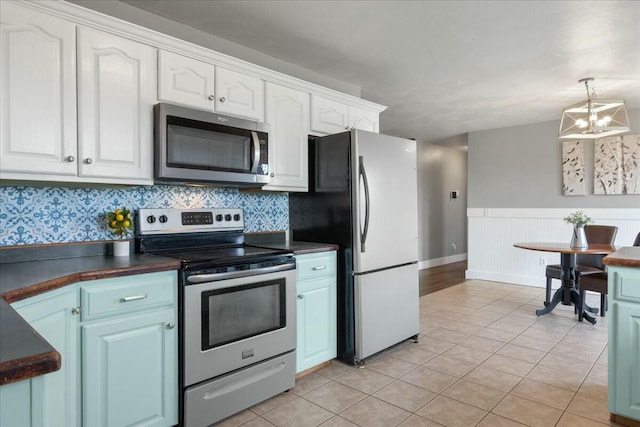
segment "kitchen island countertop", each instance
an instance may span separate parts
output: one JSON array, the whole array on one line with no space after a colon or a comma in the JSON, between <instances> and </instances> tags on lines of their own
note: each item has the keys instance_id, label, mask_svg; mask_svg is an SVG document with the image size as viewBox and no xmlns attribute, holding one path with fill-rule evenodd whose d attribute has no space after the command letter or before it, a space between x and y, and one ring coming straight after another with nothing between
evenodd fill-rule
<instances>
[{"instance_id":1,"label":"kitchen island countertop","mask_svg":"<svg viewBox=\"0 0 640 427\"><path fill-rule=\"evenodd\" d=\"M604 265L612 266L631 267L640 268L640 247L623 247L605 257L603 260Z\"/></svg>"}]
</instances>

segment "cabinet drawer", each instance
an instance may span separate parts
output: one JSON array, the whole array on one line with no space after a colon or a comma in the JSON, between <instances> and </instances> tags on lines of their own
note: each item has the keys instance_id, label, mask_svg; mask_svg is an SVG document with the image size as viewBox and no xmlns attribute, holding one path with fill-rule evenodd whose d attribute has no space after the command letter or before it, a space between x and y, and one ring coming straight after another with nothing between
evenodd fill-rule
<instances>
[{"instance_id":1,"label":"cabinet drawer","mask_svg":"<svg viewBox=\"0 0 640 427\"><path fill-rule=\"evenodd\" d=\"M171 271L107 279L81 286L81 304L83 321L132 312L155 307L175 304L177 292L177 275L176 271Z\"/></svg>"},{"instance_id":2,"label":"cabinet drawer","mask_svg":"<svg viewBox=\"0 0 640 427\"><path fill-rule=\"evenodd\" d=\"M336 275L336 251L328 251L319 253L296 256L297 270L297 280L304 280L327 276Z\"/></svg>"}]
</instances>

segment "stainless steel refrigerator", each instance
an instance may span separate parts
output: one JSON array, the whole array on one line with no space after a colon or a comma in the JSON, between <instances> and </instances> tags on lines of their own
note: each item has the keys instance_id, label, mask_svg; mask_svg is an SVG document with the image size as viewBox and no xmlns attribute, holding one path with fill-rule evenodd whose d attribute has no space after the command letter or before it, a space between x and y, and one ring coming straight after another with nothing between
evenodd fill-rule
<instances>
[{"instance_id":1,"label":"stainless steel refrigerator","mask_svg":"<svg viewBox=\"0 0 640 427\"><path fill-rule=\"evenodd\" d=\"M366 358L404 340L417 337L419 330L419 300L418 267L416 142L411 140L357 130L309 140L309 193L290 193L290 233L293 240L333 243L340 245L338 253L338 357L350 363L360 363Z\"/></svg>"}]
</instances>

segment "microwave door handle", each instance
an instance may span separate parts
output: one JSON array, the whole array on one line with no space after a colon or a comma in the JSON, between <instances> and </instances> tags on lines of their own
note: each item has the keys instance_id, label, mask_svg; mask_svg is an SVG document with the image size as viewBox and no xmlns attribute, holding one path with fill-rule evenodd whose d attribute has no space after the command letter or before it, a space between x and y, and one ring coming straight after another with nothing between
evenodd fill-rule
<instances>
[{"instance_id":1,"label":"microwave door handle","mask_svg":"<svg viewBox=\"0 0 640 427\"><path fill-rule=\"evenodd\" d=\"M257 132L251 130L251 134L253 145L252 166L250 172L252 174L257 174L259 162L260 162L260 143Z\"/></svg>"}]
</instances>

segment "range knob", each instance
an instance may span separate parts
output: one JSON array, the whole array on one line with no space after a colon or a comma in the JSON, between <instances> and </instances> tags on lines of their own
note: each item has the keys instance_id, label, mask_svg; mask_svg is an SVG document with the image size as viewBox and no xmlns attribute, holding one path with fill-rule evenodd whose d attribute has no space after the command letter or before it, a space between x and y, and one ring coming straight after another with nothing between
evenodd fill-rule
<instances>
[{"instance_id":1,"label":"range knob","mask_svg":"<svg viewBox=\"0 0 640 427\"><path fill-rule=\"evenodd\" d=\"M215 218L216 221L221 222L223 219L223 215L221 214L217 214Z\"/></svg>"},{"instance_id":2,"label":"range knob","mask_svg":"<svg viewBox=\"0 0 640 427\"><path fill-rule=\"evenodd\" d=\"M225 217L225 221L230 221L232 220L232 216L230 214L226 214Z\"/></svg>"},{"instance_id":3,"label":"range knob","mask_svg":"<svg viewBox=\"0 0 640 427\"><path fill-rule=\"evenodd\" d=\"M149 215L148 217L147 215L146 221L150 224L152 224L156 222L156 217L153 215Z\"/></svg>"},{"instance_id":4,"label":"range knob","mask_svg":"<svg viewBox=\"0 0 640 427\"><path fill-rule=\"evenodd\" d=\"M235 214L233 217L234 221L240 221L241 217L239 214Z\"/></svg>"},{"instance_id":5,"label":"range knob","mask_svg":"<svg viewBox=\"0 0 640 427\"><path fill-rule=\"evenodd\" d=\"M161 215L159 218L159 222L161 223L165 223L169 220L168 219L166 215Z\"/></svg>"}]
</instances>

